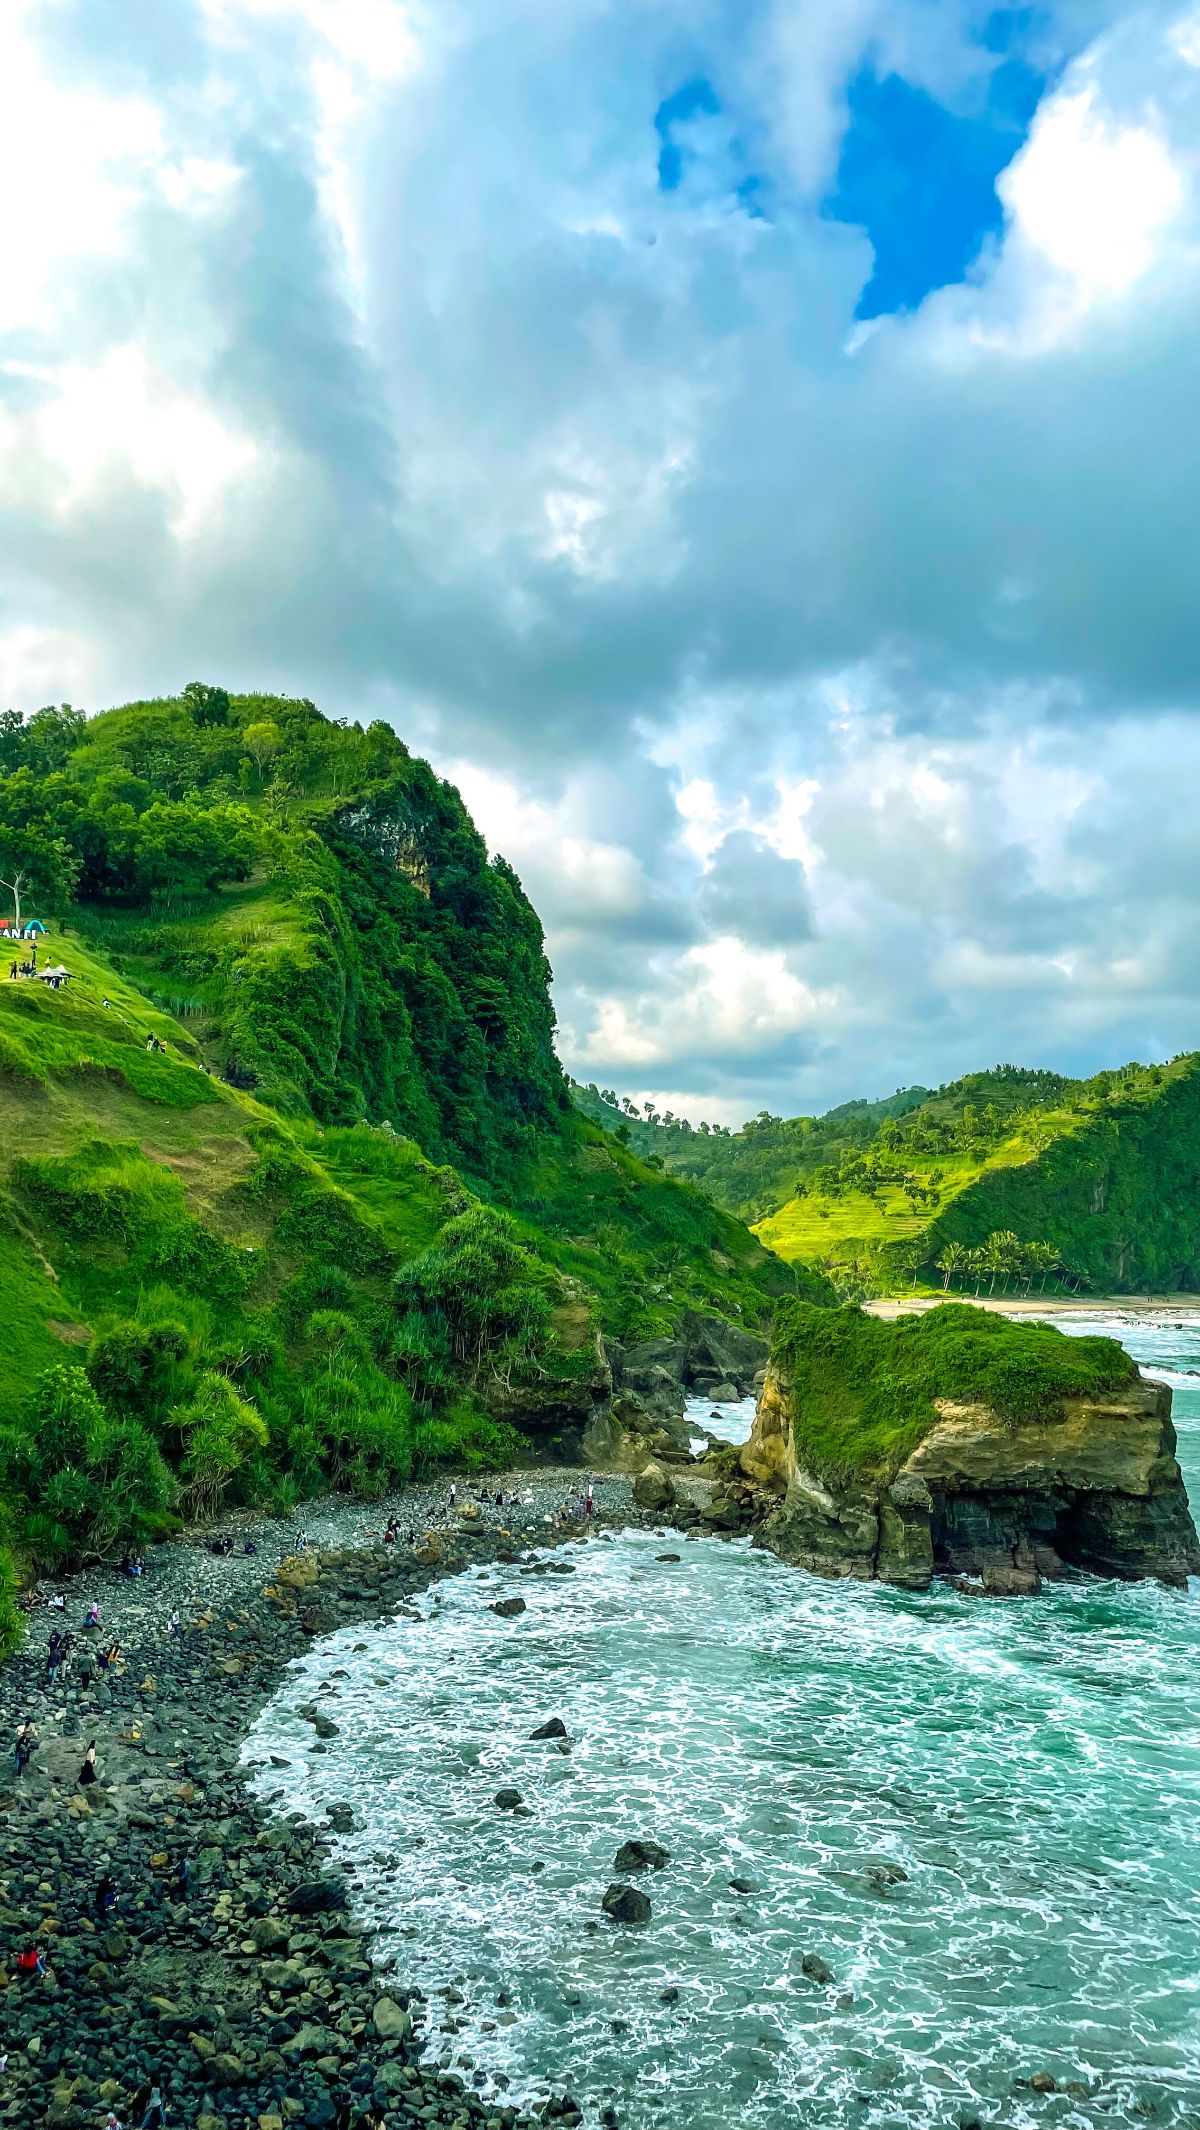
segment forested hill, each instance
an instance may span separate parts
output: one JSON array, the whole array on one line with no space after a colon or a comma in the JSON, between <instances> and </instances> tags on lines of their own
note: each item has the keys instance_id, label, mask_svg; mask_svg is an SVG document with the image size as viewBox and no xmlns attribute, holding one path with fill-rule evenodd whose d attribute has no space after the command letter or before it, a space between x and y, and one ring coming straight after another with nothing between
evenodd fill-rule
<instances>
[{"instance_id":1,"label":"forested hill","mask_svg":"<svg viewBox=\"0 0 1200 2130\"><path fill-rule=\"evenodd\" d=\"M1200 1057L1186 1054L1165 1065L1129 1065L1082 1080L1006 1064L933 1089L907 1088L879 1103L849 1102L819 1118L780 1119L763 1112L737 1132L653 1116L639 1118L609 1090L576 1089L583 1113L604 1118L644 1156L699 1184L720 1203L755 1224L766 1243L793 1262L819 1265L850 1295L878 1293L917 1283L963 1292L1056 1288L1119 1292L1196 1290L1200 1285Z\"/></svg>"},{"instance_id":2,"label":"forested hill","mask_svg":"<svg viewBox=\"0 0 1200 2130\"><path fill-rule=\"evenodd\" d=\"M308 702L195 686L170 700L132 704L85 721L68 709L0 720L0 904L47 928L36 944L12 946L0 975L0 1521L21 1553L45 1566L142 1537L177 1513L210 1514L233 1500L286 1501L325 1485L380 1488L443 1457L486 1462L526 1452L511 1430L523 1427L547 1455L566 1451L604 1383L600 1333L635 1340L669 1332L695 1307L759 1325L796 1277L736 1220L578 1115L558 1063L541 927L510 866L489 854L456 793L382 724L330 723Z\"/></svg>"}]
</instances>

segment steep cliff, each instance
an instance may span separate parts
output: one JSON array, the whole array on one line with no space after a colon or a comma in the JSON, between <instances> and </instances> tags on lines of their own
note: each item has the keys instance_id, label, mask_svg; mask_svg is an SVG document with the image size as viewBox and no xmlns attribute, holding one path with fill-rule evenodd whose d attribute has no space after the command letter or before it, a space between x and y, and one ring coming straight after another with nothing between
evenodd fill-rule
<instances>
[{"instance_id":1,"label":"steep cliff","mask_svg":"<svg viewBox=\"0 0 1200 2130\"><path fill-rule=\"evenodd\" d=\"M784 1558L818 1573L923 1588L936 1573L976 1578L994 1595L1028 1594L1072 1569L1125 1578L1152 1576L1175 1586L1200 1569L1200 1551L1175 1453L1169 1388L1143 1380L1115 1341L1067 1338L1047 1325L1015 1325L959 1304L887 1325L852 1310L814 1312L793 1304L782 1309L758 1414L740 1468L759 1492L760 1538Z\"/></svg>"}]
</instances>

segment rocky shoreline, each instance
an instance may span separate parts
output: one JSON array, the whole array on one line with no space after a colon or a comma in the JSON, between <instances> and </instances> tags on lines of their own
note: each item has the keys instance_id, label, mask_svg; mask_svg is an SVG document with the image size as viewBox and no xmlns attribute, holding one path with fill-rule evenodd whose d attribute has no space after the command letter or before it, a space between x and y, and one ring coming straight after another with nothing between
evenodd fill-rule
<instances>
[{"instance_id":1,"label":"rocky shoreline","mask_svg":"<svg viewBox=\"0 0 1200 2130\"><path fill-rule=\"evenodd\" d=\"M320 1633L377 1620L442 1577L580 1534L557 1517L579 1474L538 1472L492 1481L534 1500L451 1519L445 1490L412 1490L387 1504L310 1504L303 1517L312 1543L296 1560L285 1526L247 1519L233 1526L235 1551L217 1558L203 1536L153 1549L141 1579L99 1571L65 1584L67 1626L78 1636L68 1680L46 1683L46 1637L63 1616L41 1609L0 1678L0 1715L10 1740L32 1718L40 1741L24 1774L9 1750L0 1779L0 2028L0 2119L18 2125L101 2126L112 2109L123 2125L140 2124L152 2083L161 2087L169 2124L214 2130L285 2130L289 2123L336 2127L371 2115L384 2125L509 2130L526 2119L516 2107L480 2102L460 2075L422 2061L420 1993L375 1979L369 1946L348 1915L346 1887L320 1831L294 1819L278 1822L249 1789L239 1758L248 1730L292 1663ZM656 1522L632 1503L627 1481L600 1479L593 1527ZM541 2122L581 2122L580 2101L561 2094L537 2109ZM97 1677L92 1645L121 1642L121 1666ZM381 1529L392 1511L405 1527L400 1544L383 1545ZM95 1741L98 1781L78 1783L86 1748ZM92 1597L101 1605L101 1633L79 1632ZM39 1946L45 1972L22 1973L18 1957ZM97 1912L102 1890L115 1896L108 1914ZM172 1610L181 1614L178 1634L165 1631Z\"/></svg>"}]
</instances>

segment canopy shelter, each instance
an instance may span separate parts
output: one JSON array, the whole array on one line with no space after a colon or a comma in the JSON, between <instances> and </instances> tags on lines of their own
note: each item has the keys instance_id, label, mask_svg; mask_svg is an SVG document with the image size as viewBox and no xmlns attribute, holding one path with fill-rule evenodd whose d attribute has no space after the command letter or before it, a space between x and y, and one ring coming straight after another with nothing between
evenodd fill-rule
<instances>
[{"instance_id":1,"label":"canopy shelter","mask_svg":"<svg viewBox=\"0 0 1200 2130\"><path fill-rule=\"evenodd\" d=\"M71 972L64 965L60 964L55 966L49 966L38 972L39 980L43 981L60 980L69 980Z\"/></svg>"}]
</instances>

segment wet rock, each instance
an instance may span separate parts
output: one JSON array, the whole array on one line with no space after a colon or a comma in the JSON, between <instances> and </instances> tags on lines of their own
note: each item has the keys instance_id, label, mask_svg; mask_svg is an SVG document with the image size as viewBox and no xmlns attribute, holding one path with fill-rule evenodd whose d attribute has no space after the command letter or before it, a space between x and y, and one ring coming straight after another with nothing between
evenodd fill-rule
<instances>
[{"instance_id":1,"label":"wet rock","mask_svg":"<svg viewBox=\"0 0 1200 2130\"><path fill-rule=\"evenodd\" d=\"M823 1958L817 1955L809 1953L804 1955L801 1964L802 1973L809 1980L822 1985L829 1985L835 1980L833 1970Z\"/></svg>"},{"instance_id":2,"label":"wet rock","mask_svg":"<svg viewBox=\"0 0 1200 2130\"><path fill-rule=\"evenodd\" d=\"M673 2005L679 2001L680 1992L677 1986L669 1985L660 1992L659 2001L666 2005Z\"/></svg>"},{"instance_id":3,"label":"wet rock","mask_svg":"<svg viewBox=\"0 0 1200 2130\"><path fill-rule=\"evenodd\" d=\"M348 1904L345 1887L334 1880L317 1879L299 1884L292 1893L287 1904L288 1912L295 1915L310 1915L344 1910Z\"/></svg>"},{"instance_id":4,"label":"wet rock","mask_svg":"<svg viewBox=\"0 0 1200 2130\"><path fill-rule=\"evenodd\" d=\"M553 1717L529 1734L531 1740L538 1741L565 1739L568 1735L567 1727L561 1718Z\"/></svg>"},{"instance_id":5,"label":"wet rock","mask_svg":"<svg viewBox=\"0 0 1200 2130\"><path fill-rule=\"evenodd\" d=\"M518 1789L511 1787L506 1787L499 1790L494 1796L493 1803L497 1808L507 1811L515 1811L522 1806L523 1801L522 1794Z\"/></svg>"},{"instance_id":6,"label":"wet rock","mask_svg":"<svg viewBox=\"0 0 1200 2130\"><path fill-rule=\"evenodd\" d=\"M1050 2072L1042 2070L1033 2074L1029 2081L1030 2086L1033 2091L1043 2094L1055 2094L1059 2089L1057 2080Z\"/></svg>"},{"instance_id":7,"label":"wet rock","mask_svg":"<svg viewBox=\"0 0 1200 2130\"><path fill-rule=\"evenodd\" d=\"M372 2020L376 2034L384 2041L403 2041L408 2039L411 2032L411 2021L407 2012L401 2009L391 1997L385 1995L378 1999L373 2009Z\"/></svg>"},{"instance_id":8,"label":"wet rock","mask_svg":"<svg viewBox=\"0 0 1200 2130\"><path fill-rule=\"evenodd\" d=\"M313 1720L313 1727L319 1739L326 1740L339 1736L339 1727L334 1721L322 1713L318 1713Z\"/></svg>"},{"instance_id":9,"label":"wet rock","mask_svg":"<svg viewBox=\"0 0 1200 2130\"><path fill-rule=\"evenodd\" d=\"M603 1912L617 1923L638 1925L650 1920L653 1911L649 1898L637 1888L613 1882L607 1889L601 1903Z\"/></svg>"},{"instance_id":10,"label":"wet rock","mask_svg":"<svg viewBox=\"0 0 1200 2130\"><path fill-rule=\"evenodd\" d=\"M678 1498L674 1484L661 1464L651 1459L633 1482L632 1494L635 1505L654 1511L658 1511L673 1506Z\"/></svg>"},{"instance_id":11,"label":"wet rock","mask_svg":"<svg viewBox=\"0 0 1200 2130\"><path fill-rule=\"evenodd\" d=\"M527 1608L525 1600L517 1595L506 1599L493 1602L489 1608L493 1613L502 1618L512 1618L524 1613Z\"/></svg>"},{"instance_id":12,"label":"wet rock","mask_svg":"<svg viewBox=\"0 0 1200 2130\"><path fill-rule=\"evenodd\" d=\"M656 1561L667 1563L677 1563L681 1560L681 1556L675 1552L665 1552L656 1556Z\"/></svg>"},{"instance_id":13,"label":"wet rock","mask_svg":"<svg viewBox=\"0 0 1200 2130\"><path fill-rule=\"evenodd\" d=\"M729 1879L730 1890L740 1895L750 1895L760 1890L757 1882L747 1877L740 1876Z\"/></svg>"},{"instance_id":14,"label":"wet rock","mask_svg":"<svg viewBox=\"0 0 1200 2130\"><path fill-rule=\"evenodd\" d=\"M325 1810L330 1825L336 1832L347 1833L355 1830L356 1824L352 1807L346 1803L332 1803Z\"/></svg>"},{"instance_id":15,"label":"wet rock","mask_svg":"<svg viewBox=\"0 0 1200 2130\"><path fill-rule=\"evenodd\" d=\"M658 1842L647 1838L631 1838L622 1844L614 1859L613 1869L620 1874L648 1870L660 1871L670 1862L669 1851Z\"/></svg>"},{"instance_id":16,"label":"wet rock","mask_svg":"<svg viewBox=\"0 0 1200 2130\"><path fill-rule=\"evenodd\" d=\"M909 1875L900 1867L889 1863L881 1864L877 1863L868 1866L865 1874L867 1882L874 1891L885 1892L896 1884L908 1883Z\"/></svg>"}]
</instances>

